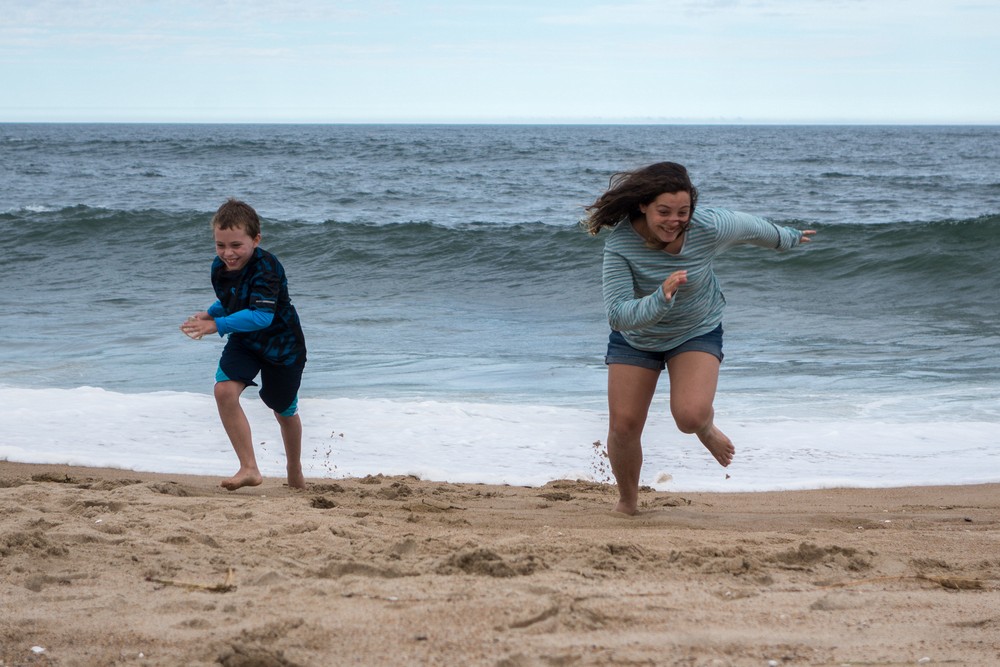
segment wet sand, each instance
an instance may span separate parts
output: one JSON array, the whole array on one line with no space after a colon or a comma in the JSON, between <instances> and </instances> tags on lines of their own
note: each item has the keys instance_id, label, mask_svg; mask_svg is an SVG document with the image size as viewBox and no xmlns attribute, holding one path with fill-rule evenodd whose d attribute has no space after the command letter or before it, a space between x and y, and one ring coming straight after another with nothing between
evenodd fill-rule
<instances>
[{"instance_id":1,"label":"wet sand","mask_svg":"<svg viewBox=\"0 0 1000 667\"><path fill-rule=\"evenodd\" d=\"M582 481L554 481L540 488L428 482L405 476L309 481L307 490L292 490L273 478L258 486L227 493L216 478L0 462L0 665L221 665L232 667L351 665L487 665L501 667L578 665L1000 665L1000 485L750 493L641 493L638 517L613 514L614 487Z\"/></svg>"}]
</instances>

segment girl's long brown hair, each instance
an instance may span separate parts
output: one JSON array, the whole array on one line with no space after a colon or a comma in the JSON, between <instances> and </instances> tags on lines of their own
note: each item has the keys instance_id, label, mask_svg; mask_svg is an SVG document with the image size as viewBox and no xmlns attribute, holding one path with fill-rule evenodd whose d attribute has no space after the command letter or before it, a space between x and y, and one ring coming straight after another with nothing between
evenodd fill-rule
<instances>
[{"instance_id":1,"label":"girl's long brown hair","mask_svg":"<svg viewBox=\"0 0 1000 667\"><path fill-rule=\"evenodd\" d=\"M660 162L632 171L618 173L612 176L609 182L609 189L596 199L594 203L586 207L588 215L582 223L590 235L597 235L603 227L613 227L624 220L632 220L641 217L640 205L649 205L660 195L664 193L688 192L691 199L691 214L695 209L698 194L684 166L673 162Z\"/></svg>"}]
</instances>

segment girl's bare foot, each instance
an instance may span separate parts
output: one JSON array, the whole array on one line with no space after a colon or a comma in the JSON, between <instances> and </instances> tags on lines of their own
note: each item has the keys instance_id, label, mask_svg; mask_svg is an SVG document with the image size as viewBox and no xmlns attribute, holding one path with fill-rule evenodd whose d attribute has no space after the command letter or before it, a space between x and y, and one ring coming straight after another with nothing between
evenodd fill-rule
<instances>
[{"instance_id":1,"label":"girl's bare foot","mask_svg":"<svg viewBox=\"0 0 1000 667\"><path fill-rule=\"evenodd\" d=\"M716 427L713 425L703 433L697 434L700 440L713 456L723 467L727 467L732 461L735 454L735 448L729 438Z\"/></svg>"},{"instance_id":2,"label":"girl's bare foot","mask_svg":"<svg viewBox=\"0 0 1000 667\"><path fill-rule=\"evenodd\" d=\"M625 514L631 516L636 514L637 508L634 503L627 503L623 500L619 500L615 507L614 511L620 513Z\"/></svg>"},{"instance_id":3,"label":"girl's bare foot","mask_svg":"<svg viewBox=\"0 0 1000 667\"><path fill-rule=\"evenodd\" d=\"M261 484L263 480L262 475L256 470L245 470L241 469L232 477L221 482L219 485L231 491L248 486L256 486Z\"/></svg>"}]
</instances>

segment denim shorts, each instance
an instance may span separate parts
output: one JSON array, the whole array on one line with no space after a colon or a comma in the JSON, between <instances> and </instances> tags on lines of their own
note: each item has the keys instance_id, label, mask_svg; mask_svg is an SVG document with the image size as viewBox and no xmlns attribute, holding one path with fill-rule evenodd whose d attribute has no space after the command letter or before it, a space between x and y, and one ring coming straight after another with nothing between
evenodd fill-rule
<instances>
[{"instance_id":1,"label":"denim shorts","mask_svg":"<svg viewBox=\"0 0 1000 667\"><path fill-rule=\"evenodd\" d=\"M666 362L673 357L683 352L698 351L709 353L718 358L721 362L725 356L722 351L723 329L721 324L710 332L690 339L671 349L664 351L648 351L636 349L629 344L621 333L615 330L610 333L605 364L622 364L638 366L656 370L663 370L666 366Z\"/></svg>"}]
</instances>

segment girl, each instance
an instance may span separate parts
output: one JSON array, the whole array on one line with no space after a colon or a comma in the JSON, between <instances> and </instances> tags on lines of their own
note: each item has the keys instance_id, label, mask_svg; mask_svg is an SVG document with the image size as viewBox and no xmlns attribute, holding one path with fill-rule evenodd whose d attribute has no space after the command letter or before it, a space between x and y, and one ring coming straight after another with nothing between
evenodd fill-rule
<instances>
[{"instance_id":1,"label":"girl","mask_svg":"<svg viewBox=\"0 0 1000 667\"><path fill-rule=\"evenodd\" d=\"M725 301L712 265L716 256L734 245L746 243L783 251L809 241L815 231L782 227L756 216L718 208L696 209L698 194L682 164L664 162L612 176L609 189L587 208L586 229L594 236L605 226L611 229L605 244L603 267L603 296L611 330L607 352L609 420L608 454L621 496L614 510L630 515L636 513L642 455L641 436L661 371L668 369L671 413L680 431L695 435L722 466L729 466L736 451L731 441L714 423L714 400L722 358L722 317Z\"/></svg>"}]
</instances>

